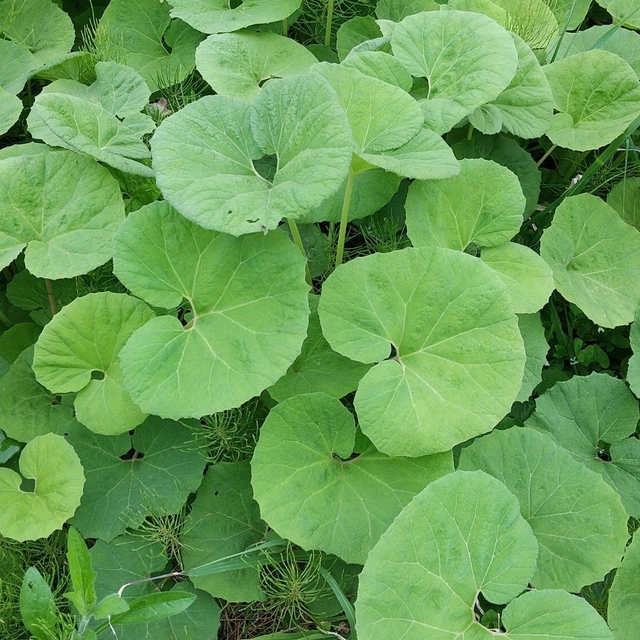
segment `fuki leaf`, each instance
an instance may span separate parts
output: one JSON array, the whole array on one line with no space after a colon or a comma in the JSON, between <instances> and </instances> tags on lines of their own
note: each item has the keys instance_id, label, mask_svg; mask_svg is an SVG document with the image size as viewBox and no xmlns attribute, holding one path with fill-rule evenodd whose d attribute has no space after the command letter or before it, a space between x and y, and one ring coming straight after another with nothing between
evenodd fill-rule
<instances>
[{"instance_id":1,"label":"fuki leaf","mask_svg":"<svg viewBox=\"0 0 640 640\"><path fill-rule=\"evenodd\" d=\"M622 22L634 28L640 28L640 12L637 3L633 0L596 0L598 4L607 10L614 18L614 22Z\"/></svg>"},{"instance_id":2,"label":"fuki leaf","mask_svg":"<svg viewBox=\"0 0 640 640\"><path fill-rule=\"evenodd\" d=\"M640 307L636 314L630 330L630 344L633 354L629 359L627 375L627 380L631 389L636 396L640 397Z\"/></svg>"},{"instance_id":3,"label":"fuki leaf","mask_svg":"<svg viewBox=\"0 0 640 640\"><path fill-rule=\"evenodd\" d=\"M0 86L0 135L2 135L8 131L15 123L18 119L22 111L23 107L22 101L15 95L7 91Z\"/></svg>"},{"instance_id":4,"label":"fuki leaf","mask_svg":"<svg viewBox=\"0 0 640 640\"><path fill-rule=\"evenodd\" d=\"M520 402L526 401L531 395L536 386L541 382L543 369L547 362L547 356L549 349L549 345L546 340L544 329L539 314L526 314L518 316L518 322L520 331L523 338L526 356L526 361L524 375L521 388L516 400Z\"/></svg>"},{"instance_id":5,"label":"fuki leaf","mask_svg":"<svg viewBox=\"0 0 640 640\"><path fill-rule=\"evenodd\" d=\"M54 629L58 626L59 612L51 588L36 567L27 568L20 590L20 612L24 625L30 632L36 640L49 640L44 629Z\"/></svg>"},{"instance_id":6,"label":"fuki leaf","mask_svg":"<svg viewBox=\"0 0 640 640\"><path fill-rule=\"evenodd\" d=\"M621 218L628 224L633 226L640 231L640 177L626 177L622 181L615 184L611 190L607 198L607 204L618 212Z\"/></svg>"},{"instance_id":7,"label":"fuki leaf","mask_svg":"<svg viewBox=\"0 0 640 640\"><path fill-rule=\"evenodd\" d=\"M378 18L382 20L387 20L395 22L399 22L409 15L417 14L426 11L435 11L439 9L439 3L435 0L378 0L375 13Z\"/></svg>"},{"instance_id":8,"label":"fuki leaf","mask_svg":"<svg viewBox=\"0 0 640 640\"><path fill-rule=\"evenodd\" d=\"M637 634L640 618L640 536L636 534L627 549L621 565L617 571L609 592L607 619L616 640L633 640Z\"/></svg>"},{"instance_id":9,"label":"fuki leaf","mask_svg":"<svg viewBox=\"0 0 640 640\"><path fill-rule=\"evenodd\" d=\"M365 51L350 55L342 62L341 66L355 69L366 75L373 77L398 87L407 92L411 91L413 84L413 79L409 72L403 64L391 55L381 51Z\"/></svg>"},{"instance_id":10,"label":"fuki leaf","mask_svg":"<svg viewBox=\"0 0 640 640\"><path fill-rule=\"evenodd\" d=\"M338 54L339 60L344 60L353 48L362 43L383 36L380 28L372 16L357 16L345 22L339 28L336 37L336 49Z\"/></svg>"}]
</instances>

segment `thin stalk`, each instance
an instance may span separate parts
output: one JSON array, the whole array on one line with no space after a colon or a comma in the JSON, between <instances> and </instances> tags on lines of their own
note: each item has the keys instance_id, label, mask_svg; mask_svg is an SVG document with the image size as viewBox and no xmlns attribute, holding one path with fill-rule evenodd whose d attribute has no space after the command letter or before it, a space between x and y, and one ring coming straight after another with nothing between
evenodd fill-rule
<instances>
[{"instance_id":1,"label":"thin stalk","mask_svg":"<svg viewBox=\"0 0 640 640\"><path fill-rule=\"evenodd\" d=\"M552 144L552 145L545 153L535 166L540 167L542 164L551 154L557 147L557 145L556 144Z\"/></svg>"},{"instance_id":2,"label":"thin stalk","mask_svg":"<svg viewBox=\"0 0 640 640\"><path fill-rule=\"evenodd\" d=\"M32 106L34 101L33 99L32 86L31 80L30 78L27 82L27 92L28 106L30 107Z\"/></svg>"},{"instance_id":3,"label":"thin stalk","mask_svg":"<svg viewBox=\"0 0 640 640\"><path fill-rule=\"evenodd\" d=\"M355 175L352 168L350 168L343 202L337 248L335 266L336 268L342 264L348 219Z\"/></svg>"},{"instance_id":4,"label":"thin stalk","mask_svg":"<svg viewBox=\"0 0 640 640\"><path fill-rule=\"evenodd\" d=\"M298 227L293 219L287 219L288 224L291 231L292 237L295 243L298 247L302 254L306 260L305 269L307 285L308 284L311 286L312 283L308 260L299 231Z\"/></svg>"},{"instance_id":5,"label":"thin stalk","mask_svg":"<svg viewBox=\"0 0 640 640\"><path fill-rule=\"evenodd\" d=\"M327 11L326 27L325 36L325 45L329 48L331 43L332 25L334 6L334 0L328 0Z\"/></svg>"},{"instance_id":6,"label":"thin stalk","mask_svg":"<svg viewBox=\"0 0 640 640\"><path fill-rule=\"evenodd\" d=\"M282 22L282 35L286 37L288 32L288 22L287 18L284 18Z\"/></svg>"},{"instance_id":7,"label":"thin stalk","mask_svg":"<svg viewBox=\"0 0 640 640\"><path fill-rule=\"evenodd\" d=\"M470 122L467 134L467 139L469 142L472 138L473 131L474 129L472 124Z\"/></svg>"},{"instance_id":8,"label":"thin stalk","mask_svg":"<svg viewBox=\"0 0 640 640\"><path fill-rule=\"evenodd\" d=\"M329 245L330 247L333 243L335 234L335 225L334 221L329 223L328 236Z\"/></svg>"},{"instance_id":9,"label":"thin stalk","mask_svg":"<svg viewBox=\"0 0 640 640\"><path fill-rule=\"evenodd\" d=\"M45 278L45 283L47 291L50 308L53 316L57 313L57 309L55 300L55 296L52 285L51 281L47 278Z\"/></svg>"},{"instance_id":10,"label":"thin stalk","mask_svg":"<svg viewBox=\"0 0 640 640\"><path fill-rule=\"evenodd\" d=\"M0 309L0 321L8 327L11 327L12 325L10 321L6 315Z\"/></svg>"}]
</instances>

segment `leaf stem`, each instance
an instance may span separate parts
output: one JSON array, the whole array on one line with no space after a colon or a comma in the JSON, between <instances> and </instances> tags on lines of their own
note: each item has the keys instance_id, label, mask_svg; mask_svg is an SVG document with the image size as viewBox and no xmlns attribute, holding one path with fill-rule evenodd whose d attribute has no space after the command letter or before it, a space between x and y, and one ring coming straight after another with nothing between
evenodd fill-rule
<instances>
[{"instance_id":1,"label":"leaf stem","mask_svg":"<svg viewBox=\"0 0 640 640\"><path fill-rule=\"evenodd\" d=\"M306 258L305 271L307 284L312 285L311 275L310 272L308 259L306 253L298 227L293 219L287 219L288 224L291 231L292 237L295 243L298 247L302 254Z\"/></svg>"},{"instance_id":2,"label":"leaf stem","mask_svg":"<svg viewBox=\"0 0 640 640\"><path fill-rule=\"evenodd\" d=\"M47 278L45 278L45 284L47 291L50 308L53 316L57 313L55 297L51 281Z\"/></svg>"},{"instance_id":3,"label":"leaf stem","mask_svg":"<svg viewBox=\"0 0 640 640\"><path fill-rule=\"evenodd\" d=\"M325 45L330 48L331 41L332 25L334 6L334 0L328 0L327 11L326 27L325 36Z\"/></svg>"},{"instance_id":4,"label":"leaf stem","mask_svg":"<svg viewBox=\"0 0 640 640\"><path fill-rule=\"evenodd\" d=\"M348 219L350 204L355 176L355 174L352 167L350 167L343 203L340 224L337 250L336 255L335 268L342 264Z\"/></svg>"},{"instance_id":5,"label":"leaf stem","mask_svg":"<svg viewBox=\"0 0 640 640\"><path fill-rule=\"evenodd\" d=\"M535 166L540 167L542 164L551 154L557 147L557 145L556 144L552 144L552 145L545 153L542 157L537 163Z\"/></svg>"}]
</instances>

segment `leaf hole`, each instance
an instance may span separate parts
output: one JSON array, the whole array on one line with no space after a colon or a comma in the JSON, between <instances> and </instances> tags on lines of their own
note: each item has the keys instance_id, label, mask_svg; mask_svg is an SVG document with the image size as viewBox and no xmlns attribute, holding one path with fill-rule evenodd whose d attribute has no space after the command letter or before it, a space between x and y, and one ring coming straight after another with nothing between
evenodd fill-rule
<instances>
[{"instance_id":1,"label":"leaf hole","mask_svg":"<svg viewBox=\"0 0 640 640\"><path fill-rule=\"evenodd\" d=\"M35 479L25 478L23 476L20 488L20 490L27 493L34 493L36 486Z\"/></svg>"},{"instance_id":2,"label":"leaf hole","mask_svg":"<svg viewBox=\"0 0 640 640\"><path fill-rule=\"evenodd\" d=\"M99 370L95 370L91 372L91 379L94 380L102 380L106 377L104 371Z\"/></svg>"},{"instance_id":3,"label":"leaf hole","mask_svg":"<svg viewBox=\"0 0 640 640\"><path fill-rule=\"evenodd\" d=\"M611 462L612 458L610 454L610 446L607 442L599 441L596 447L596 457L600 460L604 462Z\"/></svg>"},{"instance_id":4,"label":"leaf hole","mask_svg":"<svg viewBox=\"0 0 640 640\"><path fill-rule=\"evenodd\" d=\"M360 457L361 454L357 452L353 452L347 459L343 458L337 454L336 453L332 453L332 458L337 462L343 463L348 463L353 461Z\"/></svg>"},{"instance_id":5,"label":"leaf hole","mask_svg":"<svg viewBox=\"0 0 640 640\"><path fill-rule=\"evenodd\" d=\"M59 395L52 395L51 398L50 403L52 406L56 406L61 404L61 396Z\"/></svg>"},{"instance_id":6,"label":"leaf hole","mask_svg":"<svg viewBox=\"0 0 640 640\"><path fill-rule=\"evenodd\" d=\"M124 454L120 456L120 459L124 461L134 461L143 459L145 456L145 454L136 450L133 447Z\"/></svg>"},{"instance_id":7,"label":"leaf hole","mask_svg":"<svg viewBox=\"0 0 640 640\"><path fill-rule=\"evenodd\" d=\"M268 182L272 183L277 170L278 160L276 155L266 155L261 158L253 161L254 169L258 175Z\"/></svg>"},{"instance_id":8,"label":"leaf hole","mask_svg":"<svg viewBox=\"0 0 640 640\"><path fill-rule=\"evenodd\" d=\"M218 496L219 495L219 491L217 489L214 493L214 496Z\"/></svg>"}]
</instances>

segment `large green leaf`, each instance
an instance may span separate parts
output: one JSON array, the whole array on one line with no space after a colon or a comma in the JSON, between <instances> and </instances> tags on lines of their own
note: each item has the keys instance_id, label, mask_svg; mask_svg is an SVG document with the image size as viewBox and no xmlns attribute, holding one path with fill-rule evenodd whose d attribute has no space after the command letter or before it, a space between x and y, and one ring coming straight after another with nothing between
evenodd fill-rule
<instances>
[{"instance_id":1,"label":"large green leaf","mask_svg":"<svg viewBox=\"0 0 640 640\"><path fill-rule=\"evenodd\" d=\"M341 66L355 69L366 75L373 77L400 88L407 92L411 91L413 84L413 79L404 65L395 57L387 53L380 51L365 51L353 53L346 58L341 64Z\"/></svg>"},{"instance_id":2,"label":"large green leaf","mask_svg":"<svg viewBox=\"0 0 640 640\"><path fill-rule=\"evenodd\" d=\"M598 4L606 9L615 19L635 28L640 28L640 13L637 2L634 0L596 0Z\"/></svg>"},{"instance_id":3,"label":"large green leaf","mask_svg":"<svg viewBox=\"0 0 640 640\"><path fill-rule=\"evenodd\" d=\"M304 47L295 41L272 32L247 32L215 34L206 39L198 48L196 55L196 65L203 78L209 83L216 93L231 96L249 102L258 94L263 83L268 79L294 76L307 72L312 65L317 62L316 57Z\"/></svg>"},{"instance_id":4,"label":"large green leaf","mask_svg":"<svg viewBox=\"0 0 640 640\"><path fill-rule=\"evenodd\" d=\"M178 512L190 493L195 492L202 480L202 475L206 461L202 454L189 448L191 434L188 428L181 424L151 416L132 435L126 434L108 437L95 434L85 429L78 429L70 432L68 440L72 443L85 469L86 483L82 501L71 523L78 528L85 538L98 538L107 542L124 532L126 527L137 528L147 515L161 516Z\"/></svg>"},{"instance_id":5,"label":"large green leaf","mask_svg":"<svg viewBox=\"0 0 640 640\"><path fill-rule=\"evenodd\" d=\"M552 92L557 113L553 116L547 135L554 144L571 149L581 151L599 148L609 143L625 131L629 124L640 115L640 82L634 70L620 57L610 52L593 50L571 56L544 67Z\"/></svg>"},{"instance_id":6,"label":"large green leaf","mask_svg":"<svg viewBox=\"0 0 640 640\"><path fill-rule=\"evenodd\" d=\"M534 587L560 589L577 592L584 586L601 580L613 568L618 566L627 541L627 515L615 491L594 473L572 458L570 454L550 437L533 429L514 427L507 430L497 430L475 441L461 452L459 468L465 470L481 470L492 475L502 482L519 500L522 515L530 525L539 543L539 552L536 571L529 581Z\"/></svg>"},{"instance_id":7,"label":"large green leaf","mask_svg":"<svg viewBox=\"0 0 640 640\"><path fill-rule=\"evenodd\" d=\"M152 319L155 314L141 301L125 294L100 292L78 298L61 310L44 329L35 347L33 368L38 382L54 393L78 392L74 403L78 420L94 432L106 435L116 435L132 429L142 422L146 416L134 403L124 387L118 354L134 331Z\"/></svg>"},{"instance_id":8,"label":"large green leaf","mask_svg":"<svg viewBox=\"0 0 640 640\"><path fill-rule=\"evenodd\" d=\"M372 16L357 16L343 23L339 28L336 37L336 49L338 54L339 60L344 60L354 47L368 41L383 36L380 28Z\"/></svg>"},{"instance_id":9,"label":"large green leaf","mask_svg":"<svg viewBox=\"0 0 640 640\"><path fill-rule=\"evenodd\" d=\"M73 447L61 436L49 433L35 438L26 444L20 457L19 466L22 476L9 468L0 468L0 501L3 507L0 513L0 535L21 541L33 540L50 535L54 530L59 529L72 516L80 504L85 478L82 465ZM21 487L24 478L35 481L35 489L25 491Z\"/></svg>"},{"instance_id":10,"label":"large green leaf","mask_svg":"<svg viewBox=\"0 0 640 640\"><path fill-rule=\"evenodd\" d=\"M615 640L632 640L637 636L638 626L640 622L640 535L635 535L627 550L621 566L617 571L609 592L608 607L608 614L607 618L610 626L614 633Z\"/></svg>"},{"instance_id":11,"label":"large green leaf","mask_svg":"<svg viewBox=\"0 0 640 640\"><path fill-rule=\"evenodd\" d=\"M35 640L48 640L46 629L55 629L58 625L59 611L55 602L54 596L48 583L42 576L36 567L29 567L24 576L20 591L20 613L24 626L32 633Z\"/></svg>"},{"instance_id":12,"label":"large green leaf","mask_svg":"<svg viewBox=\"0 0 640 640\"><path fill-rule=\"evenodd\" d=\"M453 249L463 250L472 242L483 247L501 245L511 239L519 231L526 202L516 175L506 168L494 162L482 159L464 159L460 162L461 170L458 176L439 181L416 181L409 188L406 204L406 216L407 232L414 246L436 246Z\"/></svg>"},{"instance_id":13,"label":"large green leaf","mask_svg":"<svg viewBox=\"0 0 640 640\"><path fill-rule=\"evenodd\" d=\"M358 258L338 268L324 283L319 310L324 334L333 349L352 359L367 363L378 363L361 379L355 402L361 428L379 450L389 455L419 456L447 450L457 443L489 430L507 413L520 388L525 358L522 341L506 290L497 277L479 260L461 252L435 247L426 247Z\"/></svg>"},{"instance_id":14,"label":"large green leaf","mask_svg":"<svg viewBox=\"0 0 640 640\"><path fill-rule=\"evenodd\" d=\"M2 135L8 131L18 119L22 111L23 107L22 101L15 95L0 87L0 135Z\"/></svg>"},{"instance_id":15,"label":"large green leaf","mask_svg":"<svg viewBox=\"0 0 640 640\"><path fill-rule=\"evenodd\" d=\"M591 0L544 0L550 7L556 17L561 30L565 29L569 31L573 31L581 25L591 5Z\"/></svg>"},{"instance_id":16,"label":"large green leaf","mask_svg":"<svg viewBox=\"0 0 640 640\"><path fill-rule=\"evenodd\" d=\"M283 217L295 219L314 209L340 188L347 175L353 145L348 121L338 99L326 81L316 73L269 81L250 106L237 99L224 96L208 96L191 104L163 122L152 139L153 165L158 175L158 183L166 199L183 215L206 228L238 235L275 228ZM268 180L257 171L255 162L265 156L276 156L275 174Z\"/></svg>"},{"instance_id":17,"label":"large green leaf","mask_svg":"<svg viewBox=\"0 0 640 640\"><path fill-rule=\"evenodd\" d=\"M640 230L640 177L626 177L621 181L614 185L607 198L607 204L617 211L623 220L629 224Z\"/></svg>"},{"instance_id":18,"label":"large green leaf","mask_svg":"<svg viewBox=\"0 0 640 640\"><path fill-rule=\"evenodd\" d=\"M540 255L552 268L557 290L568 300L576 304L594 322L604 327L613 327L630 323L640 303L640 288L636 285L640 279L640 232L621 220L618 214L602 200L590 194L583 194L566 198L556 211L551 226L545 230L541 242Z\"/></svg>"},{"instance_id":19,"label":"large green leaf","mask_svg":"<svg viewBox=\"0 0 640 640\"><path fill-rule=\"evenodd\" d=\"M266 3L262 0L243 0L231 3L227 0L172 0L171 16L180 18L198 30L208 34L220 33L236 31L252 25L282 21L296 11L301 4L301 0L270 0Z\"/></svg>"},{"instance_id":20,"label":"large green leaf","mask_svg":"<svg viewBox=\"0 0 640 640\"><path fill-rule=\"evenodd\" d=\"M623 381L602 373L593 373L587 377L576 376L566 382L559 382L537 399L535 413L528 419L527 424L551 434L559 444L569 451L575 459L583 463L591 470L597 472L618 492L627 511L632 517L640 517L640 442L633 436L640 416L637 402Z\"/></svg>"},{"instance_id":21,"label":"large green leaf","mask_svg":"<svg viewBox=\"0 0 640 640\"><path fill-rule=\"evenodd\" d=\"M399 22L408 16L426 11L439 10L439 3L434 0L378 0L376 7L376 15L379 19Z\"/></svg>"},{"instance_id":22,"label":"large green leaf","mask_svg":"<svg viewBox=\"0 0 640 640\"><path fill-rule=\"evenodd\" d=\"M422 102L427 124L440 134L448 131L463 118L480 106L497 98L515 77L518 61L518 54L513 40L509 33L488 17L480 14L451 10L447 11L429 11L406 17L394 30L391 41L394 54L408 69L414 77L427 77L429 88L427 99Z\"/></svg>"},{"instance_id":23,"label":"large green leaf","mask_svg":"<svg viewBox=\"0 0 640 640\"><path fill-rule=\"evenodd\" d=\"M183 561L186 570L241 552L263 539L267 528L260 516L260 510L253 498L249 462L219 463L209 468L186 520L180 540L183 547ZM235 602L259 600L264 596L258 585L258 571L255 566L243 569L202 576L194 577L193 581L196 586L216 597Z\"/></svg>"},{"instance_id":24,"label":"large green leaf","mask_svg":"<svg viewBox=\"0 0 640 640\"><path fill-rule=\"evenodd\" d=\"M430 482L453 470L451 452L419 458L392 458L380 453L368 442L356 444L356 429L353 416L339 401L324 394L312 393L289 398L271 410L260 431L260 437L252 459L252 483L262 516L278 534L307 549L318 549L337 555L349 563L364 564L369 552L400 511Z\"/></svg>"},{"instance_id":25,"label":"large green leaf","mask_svg":"<svg viewBox=\"0 0 640 640\"><path fill-rule=\"evenodd\" d=\"M521 388L516 400L522 402L526 401L530 396L535 388L542 381L542 372L544 367L547 363L547 354L549 350L549 345L545 338L544 329L539 314L525 314L518 316L518 322L520 331L522 335L525 348L526 358L525 369Z\"/></svg>"},{"instance_id":26,"label":"large green leaf","mask_svg":"<svg viewBox=\"0 0 640 640\"><path fill-rule=\"evenodd\" d=\"M31 143L20 147L22 153L0 159L0 208L3 212L0 218L0 266L7 266L26 246L25 259L26 266L34 275L53 279L66 278L83 274L111 259L113 237L124 217L124 208L118 184L108 171L91 159L65 151Z\"/></svg>"},{"instance_id":27,"label":"large green leaf","mask_svg":"<svg viewBox=\"0 0 640 640\"><path fill-rule=\"evenodd\" d=\"M185 299L192 316L188 326L183 326L177 318L170 316L156 318L134 333L120 355L127 390L143 410L167 417L198 417L238 406L277 381L297 357L306 334L309 310L307 295L309 288L304 279L304 259L295 245L281 232L248 235L239 238L202 229L179 215L166 203L155 203L130 214L116 237L115 273L130 290L154 306L170 308L181 304Z\"/></svg>"},{"instance_id":28,"label":"large green leaf","mask_svg":"<svg viewBox=\"0 0 640 640\"><path fill-rule=\"evenodd\" d=\"M109 41L109 51L113 58L137 70L147 83L151 92L181 82L194 67L196 48L204 36L179 20L171 24L169 3L159 0L111 0L101 18L96 31L96 41Z\"/></svg>"},{"instance_id":29,"label":"large green leaf","mask_svg":"<svg viewBox=\"0 0 640 640\"><path fill-rule=\"evenodd\" d=\"M50 145L63 147L84 155L89 155L102 162L124 172L153 177L153 171L146 165L137 161L151 158L150 153L141 136L153 132L154 124L150 116L139 113L147 105L150 92L144 80L133 68L113 62L100 62L95 65L96 80L90 87L71 80L58 80L46 86L36 98L27 121L30 133Z\"/></svg>"}]
</instances>

